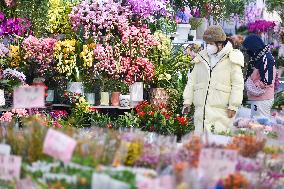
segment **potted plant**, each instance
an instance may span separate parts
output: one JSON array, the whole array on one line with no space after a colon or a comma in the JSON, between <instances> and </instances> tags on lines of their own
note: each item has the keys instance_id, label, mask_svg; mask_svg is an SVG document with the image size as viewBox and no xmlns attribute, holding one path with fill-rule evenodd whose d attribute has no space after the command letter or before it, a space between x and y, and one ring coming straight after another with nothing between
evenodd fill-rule
<instances>
[{"instance_id":1,"label":"potted plant","mask_svg":"<svg viewBox=\"0 0 284 189\"><path fill-rule=\"evenodd\" d=\"M190 11L188 8L183 8L179 10L176 15L176 20L178 24L177 27L176 36L177 34L177 40L181 42L185 42L188 41L188 37L190 32L191 26L189 23L189 20L191 16Z\"/></svg>"},{"instance_id":2,"label":"potted plant","mask_svg":"<svg viewBox=\"0 0 284 189\"><path fill-rule=\"evenodd\" d=\"M120 106L123 107L129 107L130 105L130 97L129 90L129 86L124 83L122 83L121 88L121 93L119 98L120 102Z\"/></svg>"},{"instance_id":3,"label":"potted plant","mask_svg":"<svg viewBox=\"0 0 284 189\"><path fill-rule=\"evenodd\" d=\"M107 87L107 79L103 77L99 78L101 79L100 82L101 80L100 97L100 105L103 106L109 106L110 98L109 91Z\"/></svg>"},{"instance_id":4,"label":"potted plant","mask_svg":"<svg viewBox=\"0 0 284 189\"><path fill-rule=\"evenodd\" d=\"M181 47L176 49L172 49L171 40L161 32L157 31L154 35L161 44L153 50L150 58L154 64L155 70L153 80L150 85L151 89L150 90L150 102L156 105L163 104L167 105L169 101L169 97L168 90L174 88L173 83L178 80L179 76L179 72L186 70L187 73L190 63L190 56L183 53L185 49Z\"/></svg>"},{"instance_id":5,"label":"potted plant","mask_svg":"<svg viewBox=\"0 0 284 189\"><path fill-rule=\"evenodd\" d=\"M85 81L84 84L84 89L85 91L84 96L85 96L87 101L90 105L94 105L95 103L95 99L94 86L92 85L93 84L87 81Z\"/></svg>"},{"instance_id":6,"label":"potted plant","mask_svg":"<svg viewBox=\"0 0 284 189\"><path fill-rule=\"evenodd\" d=\"M65 39L67 40L61 41L57 41L55 45L54 54L54 58L56 61L56 69L59 73L60 74L67 78L69 81L67 84L67 91L74 93L83 94L84 92L84 87L82 82L81 81L80 70L78 69L82 67L81 62L82 62L77 55L77 51L79 46L76 40L72 39L72 40Z\"/></svg>"},{"instance_id":7,"label":"potted plant","mask_svg":"<svg viewBox=\"0 0 284 189\"><path fill-rule=\"evenodd\" d=\"M189 22L191 26L190 35L190 37L191 35L193 39L190 41L195 41L197 36L197 29L201 26L202 22L202 20L198 18L194 17L191 17L193 18L190 18Z\"/></svg>"}]
</instances>

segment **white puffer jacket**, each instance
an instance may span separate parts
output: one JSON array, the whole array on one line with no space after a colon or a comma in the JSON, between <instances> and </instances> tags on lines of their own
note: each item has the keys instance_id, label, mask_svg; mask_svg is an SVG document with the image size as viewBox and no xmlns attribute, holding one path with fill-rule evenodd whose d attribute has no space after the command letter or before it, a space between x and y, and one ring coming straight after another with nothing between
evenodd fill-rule
<instances>
[{"instance_id":1,"label":"white puffer jacket","mask_svg":"<svg viewBox=\"0 0 284 189\"><path fill-rule=\"evenodd\" d=\"M210 59L206 51L206 50L201 51L193 61L195 65L191 73L190 74L188 82L183 95L185 105L190 105L193 103L195 107L194 121L195 127L195 132L199 134L205 131L205 128L209 133L214 126L214 131L217 132L227 131L229 130L233 120L228 118L227 111L228 109L237 111L242 102L243 98L244 81L241 67L244 67L244 57L241 51L232 48L231 44L227 44L217 56L220 58L213 68L210 68Z\"/></svg>"}]
</instances>

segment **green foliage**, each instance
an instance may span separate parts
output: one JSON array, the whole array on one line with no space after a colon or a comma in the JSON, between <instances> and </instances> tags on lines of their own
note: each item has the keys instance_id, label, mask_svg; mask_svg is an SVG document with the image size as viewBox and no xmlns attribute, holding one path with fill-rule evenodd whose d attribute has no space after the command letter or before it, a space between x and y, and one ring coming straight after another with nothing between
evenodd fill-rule
<instances>
[{"instance_id":1,"label":"green foliage","mask_svg":"<svg viewBox=\"0 0 284 189\"><path fill-rule=\"evenodd\" d=\"M267 0L265 1L267 8L267 10L271 12L276 11L279 15L282 20L282 26L284 22L284 1L282 0Z\"/></svg>"}]
</instances>

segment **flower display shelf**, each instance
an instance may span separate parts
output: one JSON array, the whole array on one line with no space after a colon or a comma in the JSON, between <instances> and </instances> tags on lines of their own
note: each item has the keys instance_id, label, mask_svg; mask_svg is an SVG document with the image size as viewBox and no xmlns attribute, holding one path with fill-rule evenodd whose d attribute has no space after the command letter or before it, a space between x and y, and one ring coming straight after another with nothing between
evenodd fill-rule
<instances>
[{"instance_id":1,"label":"flower display shelf","mask_svg":"<svg viewBox=\"0 0 284 189\"><path fill-rule=\"evenodd\" d=\"M134 108L135 107L127 107L113 106L92 106L92 108L99 109L113 109L126 110L130 110Z\"/></svg>"}]
</instances>

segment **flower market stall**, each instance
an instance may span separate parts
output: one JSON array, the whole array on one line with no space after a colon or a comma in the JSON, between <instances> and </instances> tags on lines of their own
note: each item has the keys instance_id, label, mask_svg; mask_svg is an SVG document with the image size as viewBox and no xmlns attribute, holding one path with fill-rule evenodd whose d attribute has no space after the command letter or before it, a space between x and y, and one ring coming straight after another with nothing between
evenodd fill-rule
<instances>
[{"instance_id":1,"label":"flower market stall","mask_svg":"<svg viewBox=\"0 0 284 189\"><path fill-rule=\"evenodd\" d=\"M7 189L160 189L272 189L284 188L284 169L283 165L284 143L284 93L283 89L284 35L283 24L262 18L263 8L259 9L254 5L260 2L232 0L185 0L124 0L120 1L110 0L5 0L0 2L0 188ZM254 33L260 36L269 44L274 57L277 71L273 109L270 117L251 118L247 106L249 102L245 101L228 132L217 133L214 127L200 135L194 135L194 106L188 114L183 114L183 93L191 71L194 67L194 59L206 45L203 39L203 33L209 25L224 23L229 20L236 22L235 30L243 34ZM268 0L267 7L268 11L276 11L282 19L281 2L276 7L274 0ZM241 48L241 44L232 44Z\"/></svg>"}]
</instances>

